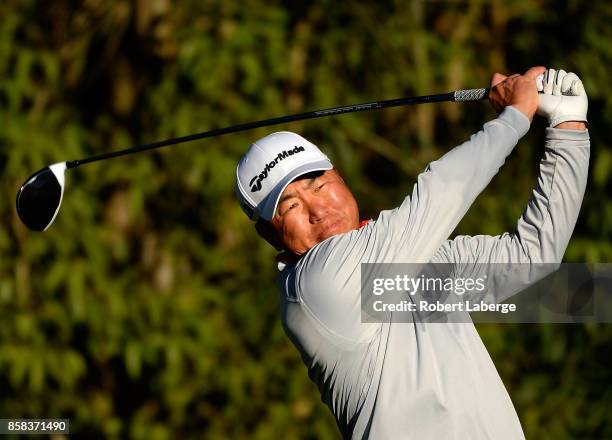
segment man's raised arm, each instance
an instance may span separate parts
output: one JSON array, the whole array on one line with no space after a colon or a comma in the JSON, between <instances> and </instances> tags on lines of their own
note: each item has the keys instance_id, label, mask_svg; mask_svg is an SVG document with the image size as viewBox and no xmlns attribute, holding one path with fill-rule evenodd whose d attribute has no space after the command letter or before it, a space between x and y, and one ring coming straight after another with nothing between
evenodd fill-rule
<instances>
[{"instance_id":1,"label":"man's raised arm","mask_svg":"<svg viewBox=\"0 0 612 440\"><path fill-rule=\"evenodd\" d=\"M432 262L443 263L456 263L455 275L461 277L489 275L494 277L500 266L490 266L486 263L560 263L573 231L581 205L587 182L590 151L589 133L586 129L586 117L587 99L579 79L575 75L548 71L541 88L544 92L538 112L547 117L554 128L547 128L544 154L541 160L537 182L527 206L519 220L515 231L497 236L459 236L444 243L434 255ZM524 272L524 279L518 280L514 279L512 284L496 283L495 296L490 301L501 302L516 292L518 287L530 285L548 274L556 265L538 265ZM575 92L580 93L574 97L569 95Z\"/></svg>"},{"instance_id":2,"label":"man's raised arm","mask_svg":"<svg viewBox=\"0 0 612 440\"><path fill-rule=\"evenodd\" d=\"M451 150L439 159L429 164L424 172L419 175L411 196L407 197L397 209L382 212L372 227L378 246L365 262L395 262L426 263L450 235L478 195L487 185L500 168L519 140L528 130L539 101L536 85L536 77L546 70L542 67L534 67L522 75L504 76L498 73L493 76L490 99L495 108L502 113L499 117L485 124L482 130L475 134L467 141Z\"/></svg>"}]
</instances>

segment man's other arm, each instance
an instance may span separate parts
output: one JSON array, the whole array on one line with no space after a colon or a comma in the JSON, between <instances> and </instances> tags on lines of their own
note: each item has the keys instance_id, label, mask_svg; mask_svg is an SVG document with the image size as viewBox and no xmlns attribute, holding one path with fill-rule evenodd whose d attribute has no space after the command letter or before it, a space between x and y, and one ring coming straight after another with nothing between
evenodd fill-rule
<instances>
[{"instance_id":1,"label":"man's other arm","mask_svg":"<svg viewBox=\"0 0 612 440\"><path fill-rule=\"evenodd\" d=\"M503 266L499 265L491 266L486 263L557 263L533 266L528 270L519 270L521 279L513 279L508 285L498 284L494 290L495 298L489 298L497 303L506 299L522 287L530 285L547 275L562 259L572 234L577 219L587 183L590 148L589 134L586 129L582 130L547 128L546 135L545 151L540 163L538 179L526 208L517 223L516 231L496 236L459 236L452 240L447 240L438 250L431 261L438 263L456 263L455 275L459 277L479 277L486 273L491 280L496 271L504 271Z\"/></svg>"}]
</instances>

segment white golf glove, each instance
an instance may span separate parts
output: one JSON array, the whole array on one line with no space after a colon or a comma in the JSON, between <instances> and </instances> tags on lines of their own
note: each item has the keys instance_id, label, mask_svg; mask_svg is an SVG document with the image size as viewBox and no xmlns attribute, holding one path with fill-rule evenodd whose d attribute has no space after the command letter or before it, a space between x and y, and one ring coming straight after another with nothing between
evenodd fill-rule
<instances>
[{"instance_id":1,"label":"white golf glove","mask_svg":"<svg viewBox=\"0 0 612 440\"><path fill-rule=\"evenodd\" d=\"M537 111L539 115L547 118L549 122L549 126L554 127L562 122L571 121L580 121L587 122L588 99L585 91L582 82L576 74L562 70L548 69L546 73L537 77L536 82L539 95L539 103Z\"/></svg>"}]
</instances>

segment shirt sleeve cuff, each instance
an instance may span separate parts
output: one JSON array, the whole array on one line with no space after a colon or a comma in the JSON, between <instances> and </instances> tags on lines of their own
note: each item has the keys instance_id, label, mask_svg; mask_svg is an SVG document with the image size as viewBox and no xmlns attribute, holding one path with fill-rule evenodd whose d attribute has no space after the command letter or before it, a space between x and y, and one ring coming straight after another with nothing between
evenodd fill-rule
<instances>
[{"instance_id":1,"label":"shirt sleeve cuff","mask_svg":"<svg viewBox=\"0 0 612 440\"><path fill-rule=\"evenodd\" d=\"M500 114L499 118L508 124L515 129L518 135L519 139L523 137L529 130L530 126L530 121L528 117L519 110L511 106L507 106Z\"/></svg>"},{"instance_id":2,"label":"shirt sleeve cuff","mask_svg":"<svg viewBox=\"0 0 612 440\"><path fill-rule=\"evenodd\" d=\"M548 127L546 130L546 140L559 140L580 141L584 141L590 139L588 130L582 130L560 129Z\"/></svg>"}]
</instances>

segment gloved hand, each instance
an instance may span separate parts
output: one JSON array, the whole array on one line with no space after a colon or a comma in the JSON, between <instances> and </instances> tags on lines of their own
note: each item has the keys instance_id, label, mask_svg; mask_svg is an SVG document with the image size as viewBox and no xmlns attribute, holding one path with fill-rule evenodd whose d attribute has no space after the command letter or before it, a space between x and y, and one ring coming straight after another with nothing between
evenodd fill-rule
<instances>
[{"instance_id":1,"label":"gloved hand","mask_svg":"<svg viewBox=\"0 0 612 440\"><path fill-rule=\"evenodd\" d=\"M587 122L588 99L581 80L573 73L568 73L563 70L548 69L544 75L541 75L536 78L536 83L539 94L539 102L537 114L547 118L549 122L549 126L554 127L563 122L570 121L578 121Z\"/></svg>"}]
</instances>

